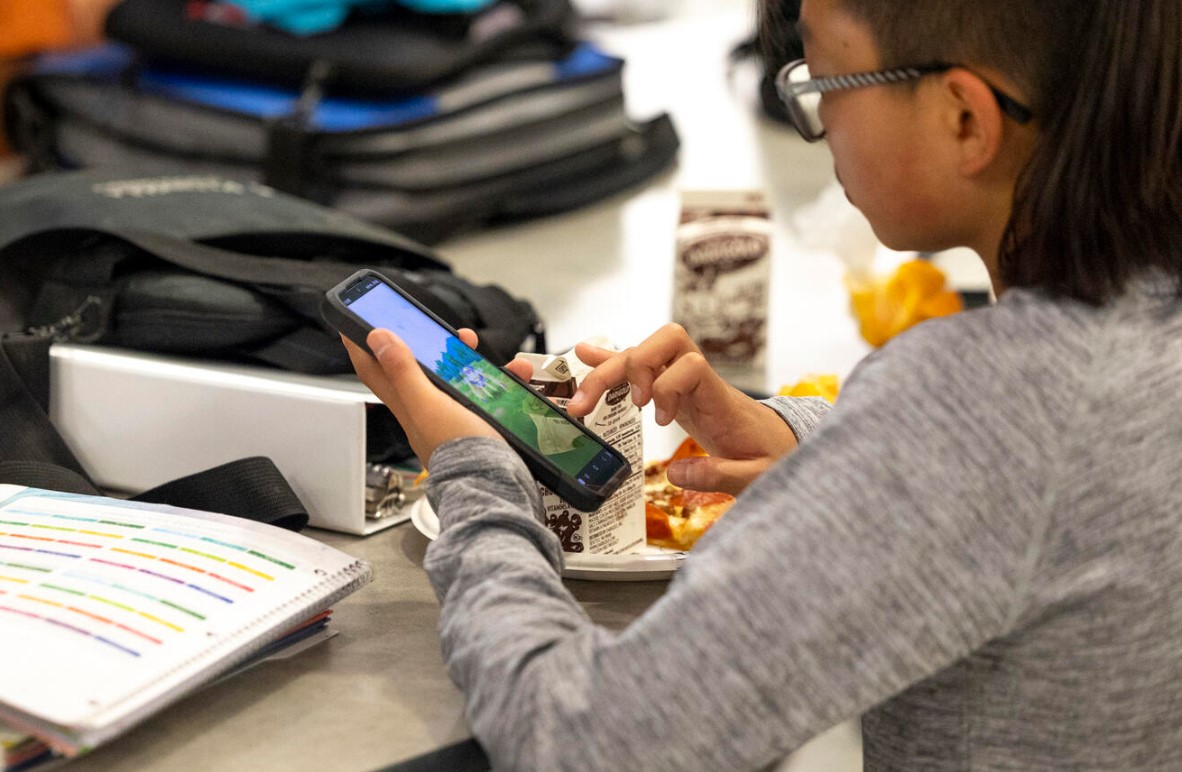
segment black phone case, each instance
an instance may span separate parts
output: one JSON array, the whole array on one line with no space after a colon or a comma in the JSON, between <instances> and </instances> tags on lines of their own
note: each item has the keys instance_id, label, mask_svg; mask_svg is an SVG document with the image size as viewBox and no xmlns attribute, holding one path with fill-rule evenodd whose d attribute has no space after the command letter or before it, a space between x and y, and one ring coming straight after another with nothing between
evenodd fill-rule
<instances>
[{"instance_id":1,"label":"black phone case","mask_svg":"<svg viewBox=\"0 0 1182 772\"><path fill-rule=\"evenodd\" d=\"M597 493L568 480L558 469L535 455L536 451L523 443L520 439L495 423L489 422L520 456L533 476L576 508L585 512L595 511L627 478L631 471L630 463L617 451L580 424L574 424L582 432L591 436L612 452L621 462L622 472L607 484L605 493ZM328 292L321 302L321 312L326 322L372 355L366 341L370 327L347 312L339 299L339 294L365 277L373 276L387 284L442 327L454 335L459 335L456 330L384 277L366 268L355 273ZM437 386L483 419L488 420L471 406L466 399L440 377L420 363L420 367ZM503 368L497 368L533 392L531 387L511 372ZM540 394L540 398L552 405L557 412L565 416L565 411Z\"/></svg>"}]
</instances>

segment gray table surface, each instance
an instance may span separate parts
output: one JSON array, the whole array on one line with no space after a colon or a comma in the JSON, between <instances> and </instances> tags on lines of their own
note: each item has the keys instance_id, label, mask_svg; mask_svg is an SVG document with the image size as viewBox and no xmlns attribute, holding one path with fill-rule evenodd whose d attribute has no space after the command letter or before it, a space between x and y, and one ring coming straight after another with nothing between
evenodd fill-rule
<instances>
[{"instance_id":1,"label":"gray table surface","mask_svg":"<svg viewBox=\"0 0 1182 772\"><path fill-rule=\"evenodd\" d=\"M337 636L286 659L268 661L188 696L92 754L69 763L67 769L112 772L220 770L224 772L284 770L373 770L469 737L460 694L448 678L442 662L436 631L438 604L421 567L428 540L407 523L364 539L311 528L304 533L372 563L376 580L336 605L331 624ZM566 582L597 623L620 629L662 594L667 582Z\"/></svg>"}]
</instances>

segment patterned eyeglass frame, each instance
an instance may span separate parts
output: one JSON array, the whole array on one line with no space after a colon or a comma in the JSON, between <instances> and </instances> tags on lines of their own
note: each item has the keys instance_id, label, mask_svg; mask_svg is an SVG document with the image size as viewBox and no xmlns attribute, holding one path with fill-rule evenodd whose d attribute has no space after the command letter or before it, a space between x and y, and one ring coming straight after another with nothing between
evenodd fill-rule
<instances>
[{"instance_id":1,"label":"patterned eyeglass frame","mask_svg":"<svg viewBox=\"0 0 1182 772\"><path fill-rule=\"evenodd\" d=\"M966 69L961 65L942 63L904 67L794 81L790 80L792 71L807 66L805 59L797 59L783 66L776 75L775 82L777 93L795 127L806 141L815 142L825 138L824 127L819 133L813 130L804 109L799 102L800 97L810 93L823 94L835 91L906 82L960 67ZM1027 123L1034 117L1031 110L992 85L985 81L1004 113L1021 125Z\"/></svg>"}]
</instances>

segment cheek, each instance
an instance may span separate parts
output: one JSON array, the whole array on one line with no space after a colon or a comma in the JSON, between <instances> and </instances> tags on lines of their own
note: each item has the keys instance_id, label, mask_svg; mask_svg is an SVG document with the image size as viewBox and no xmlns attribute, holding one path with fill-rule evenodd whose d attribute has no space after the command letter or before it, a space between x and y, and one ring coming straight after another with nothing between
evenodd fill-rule
<instances>
[{"instance_id":1,"label":"cheek","mask_svg":"<svg viewBox=\"0 0 1182 772\"><path fill-rule=\"evenodd\" d=\"M829 137L836 173L850 200L869 221L880 241L892 249L916 249L926 242L926 226L933 214L928 181L925 175L928 169L923 160L922 151L909 138L892 134L880 128L866 132L833 132Z\"/></svg>"}]
</instances>

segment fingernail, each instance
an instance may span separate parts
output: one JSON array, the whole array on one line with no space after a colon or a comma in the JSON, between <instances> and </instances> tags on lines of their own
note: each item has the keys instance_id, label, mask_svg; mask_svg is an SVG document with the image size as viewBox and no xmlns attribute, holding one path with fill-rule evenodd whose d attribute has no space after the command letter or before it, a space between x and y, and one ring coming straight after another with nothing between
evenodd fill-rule
<instances>
[{"instance_id":1,"label":"fingernail","mask_svg":"<svg viewBox=\"0 0 1182 772\"><path fill-rule=\"evenodd\" d=\"M568 402L568 407L576 407L580 405L585 398L584 392L580 389L577 389Z\"/></svg>"},{"instance_id":2,"label":"fingernail","mask_svg":"<svg viewBox=\"0 0 1182 772\"><path fill-rule=\"evenodd\" d=\"M704 459L692 458L678 460L668 466L667 475L669 482L677 486L686 488L699 489L701 480L697 470L698 464Z\"/></svg>"},{"instance_id":3,"label":"fingernail","mask_svg":"<svg viewBox=\"0 0 1182 772\"><path fill-rule=\"evenodd\" d=\"M380 358L382 354L393 342L393 336L389 331L382 329L375 329L367 336L367 344L375 357Z\"/></svg>"},{"instance_id":4,"label":"fingernail","mask_svg":"<svg viewBox=\"0 0 1182 772\"><path fill-rule=\"evenodd\" d=\"M661 427L666 425L671 421L671 417L667 410L659 407L655 409L655 415L656 421Z\"/></svg>"}]
</instances>

